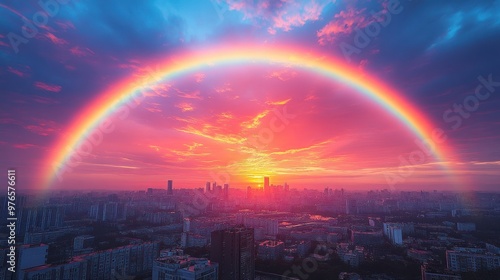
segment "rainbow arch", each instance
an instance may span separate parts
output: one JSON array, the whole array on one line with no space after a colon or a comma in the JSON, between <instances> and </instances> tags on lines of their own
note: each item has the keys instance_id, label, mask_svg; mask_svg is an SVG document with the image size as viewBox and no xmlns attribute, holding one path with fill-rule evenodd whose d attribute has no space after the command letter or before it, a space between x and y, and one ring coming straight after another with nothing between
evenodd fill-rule
<instances>
[{"instance_id":1,"label":"rainbow arch","mask_svg":"<svg viewBox=\"0 0 500 280\"><path fill-rule=\"evenodd\" d=\"M191 52L175 56L175 60L170 59L151 62L156 71L148 74L146 78L136 76L126 79L111 86L82 110L71 123L64 136L60 138L49 154L46 166L41 175L44 179L45 188L49 187L67 171L70 159L96 127L118 109L133 99L137 92L159 83L174 79L179 76L203 67L245 63L275 63L301 68L335 80L349 86L383 108L401 122L419 139L432 139L430 135L434 128L431 122L396 91L375 78L367 76L338 59L331 57L326 57L320 53L309 53L301 49L288 46L233 46L228 46L209 48L196 52ZM434 150L434 158L447 169L446 162L448 151L444 146L437 146Z\"/></svg>"}]
</instances>

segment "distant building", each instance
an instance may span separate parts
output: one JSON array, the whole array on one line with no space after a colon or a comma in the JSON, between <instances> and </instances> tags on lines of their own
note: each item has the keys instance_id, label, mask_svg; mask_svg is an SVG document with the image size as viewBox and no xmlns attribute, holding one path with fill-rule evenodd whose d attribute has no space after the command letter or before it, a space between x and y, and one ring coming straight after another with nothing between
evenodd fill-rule
<instances>
[{"instance_id":1,"label":"distant building","mask_svg":"<svg viewBox=\"0 0 500 280\"><path fill-rule=\"evenodd\" d=\"M82 235L74 238L73 247L74 252L78 252L88 248L90 248L93 246L94 240L94 236L88 235Z\"/></svg>"},{"instance_id":2,"label":"distant building","mask_svg":"<svg viewBox=\"0 0 500 280\"><path fill-rule=\"evenodd\" d=\"M269 177L264 177L264 191L265 193L269 193L270 191L270 182Z\"/></svg>"},{"instance_id":3,"label":"distant building","mask_svg":"<svg viewBox=\"0 0 500 280\"><path fill-rule=\"evenodd\" d=\"M224 184L224 188L223 190L224 194L223 194L225 199L227 199L229 195L229 184Z\"/></svg>"},{"instance_id":4,"label":"distant building","mask_svg":"<svg viewBox=\"0 0 500 280\"><path fill-rule=\"evenodd\" d=\"M210 260L219 264L219 280L253 280L255 277L255 258L254 235L254 228L235 227L228 229L215 231L211 233L211 245Z\"/></svg>"},{"instance_id":5,"label":"distant building","mask_svg":"<svg viewBox=\"0 0 500 280\"><path fill-rule=\"evenodd\" d=\"M190 280L218 280L218 264L210 262L210 261L204 258L194 258L187 255L182 255L182 251L171 254L162 254L163 256L155 260L153 266L152 279L159 280L171 280L175 279Z\"/></svg>"},{"instance_id":6,"label":"distant building","mask_svg":"<svg viewBox=\"0 0 500 280\"><path fill-rule=\"evenodd\" d=\"M350 272L351 273L345 272L341 272L339 275L338 279L341 280L360 280L362 279L360 275L359 274Z\"/></svg>"},{"instance_id":7,"label":"distant building","mask_svg":"<svg viewBox=\"0 0 500 280\"><path fill-rule=\"evenodd\" d=\"M278 260L282 258L284 250L285 247L284 242L272 240L269 240L262 242L258 245L257 256L259 259L264 260Z\"/></svg>"},{"instance_id":8,"label":"distant building","mask_svg":"<svg viewBox=\"0 0 500 280\"><path fill-rule=\"evenodd\" d=\"M210 182L206 182L205 191L207 193L209 193L211 191L210 184L211 186Z\"/></svg>"},{"instance_id":9,"label":"distant building","mask_svg":"<svg viewBox=\"0 0 500 280\"><path fill-rule=\"evenodd\" d=\"M460 280L462 279L459 273L452 272L450 271L446 271L440 267L436 267L426 264L425 264L421 266L421 279L424 280Z\"/></svg>"},{"instance_id":10,"label":"distant building","mask_svg":"<svg viewBox=\"0 0 500 280\"><path fill-rule=\"evenodd\" d=\"M452 271L463 272L471 271L488 270L492 270L500 268L500 256L496 254L491 253L484 249L474 248L467 248L457 247L453 250L447 250L446 253L447 268Z\"/></svg>"},{"instance_id":11,"label":"distant building","mask_svg":"<svg viewBox=\"0 0 500 280\"><path fill-rule=\"evenodd\" d=\"M110 203L105 203L103 207L102 220L103 221L109 221L114 222L112 221L117 221L118 217L118 203L116 202L108 202Z\"/></svg>"},{"instance_id":12,"label":"distant building","mask_svg":"<svg viewBox=\"0 0 500 280\"><path fill-rule=\"evenodd\" d=\"M352 232L351 230L351 240L354 244L359 245L374 245L383 243L383 236L381 231L357 231L353 230Z\"/></svg>"},{"instance_id":13,"label":"distant building","mask_svg":"<svg viewBox=\"0 0 500 280\"><path fill-rule=\"evenodd\" d=\"M358 213L357 202L357 201L352 199L348 199L347 198L346 203L345 213L349 215L357 214Z\"/></svg>"},{"instance_id":14,"label":"distant building","mask_svg":"<svg viewBox=\"0 0 500 280\"><path fill-rule=\"evenodd\" d=\"M63 226L64 218L64 207L57 205L52 205L50 206L42 206L33 208L29 208L23 211L24 216L20 226L24 227L23 233L26 232L34 232L45 231L59 228ZM21 224L24 223L24 225Z\"/></svg>"},{"instance_id":15,"label":"distant building","mask_svg":"<svg viewBox=\"0 0 500 280\"><path fill-rule=\"evenodd\" d=\"M345 263L353 267L358 267L364 260L364 248L360 246L356 246L353 248L351 247L353 246L346 243L341 243L337 245L337 253L340 259Z\"/></svg>"},{"instance_id":16,"label":"distant building","mask_svg":"<svg viewBox=\"0 0 500 280\"><path fill-rule=\"evenodd\" d=\"M278 220L265 217L261 217L247 214L243 213L236 213L236 224L242 224L246 227L257 228L263 228L263 234L271 236L276 236L278 233L279 224Z\"/></svg>"},{"instance_id":17,"label":"distant building","mask_svg":"<svg viewBox=\"0 0 500 280\"><path fill-rule=\"evenodd\" d=\"M461 222L457 223L457 229L458 231L469 232L476 231L476 224L474 223L459 223Z\"/></svg>"},{"instance_id":18,"label":"distant building","mask_svg":"<svg viewBox=\"0 0 500 280\"><path fill-rule=\"evenodd\" d=\"M168 180L167 183L167 195L173 195L173 182L172 180Z\"/></svg>"}]
</instances>

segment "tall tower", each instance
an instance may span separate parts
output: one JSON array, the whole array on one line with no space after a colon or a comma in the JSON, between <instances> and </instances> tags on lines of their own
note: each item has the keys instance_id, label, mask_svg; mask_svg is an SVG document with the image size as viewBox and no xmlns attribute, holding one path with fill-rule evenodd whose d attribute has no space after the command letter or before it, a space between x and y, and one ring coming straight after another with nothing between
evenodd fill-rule
<instances>
[{"instance_id":1,"label":"tall tower","mask_svg":"<svg viewBox=\"0 0 500 280\"><path fill-rule=\"evenodd\" d=\"M223 190L224 198L227 199L228 199L229 191L229 184L224 184Z\"/></svg>"},{"instance_id":2,"label":"tall tower","mask_svg":"<svg viewBox=\"0 0 500 280\"><path fill-rule=\"evenodd\" d=\"M210 260L219 264L219 280L253 280L255 277L255 257L254 234L254 228L236 227L228 229L215 231L211 233L211 245Z\"/></svg>"},{"instance_id":3,"label":"tall tower","mask_svg":"<svg viewBox=\"0 0 500 280\"><path fill-rule=\"evenodd\" d=\"M205 190L207 193L210 192L210 184L211 186L210 182L206 182L206 186Z\"/></svg>"},{"instance_id":4,"label":"tall tower","mask_svg":"<svg viewBox=\"0 0 500 280\"><path fill-rule=\"evenodd\" d=\"M173 195L173 182L172 180L168 180L167 183L167 195Z\"/></svg>"},{"instance_id":5,"label":"tall tower","mask_svg":"<svg viewBox=\"0 0 500 280\"><path fill-rule=\"evenodd\" d=\"M264 177L264 191L265 193L269 193L270 189L269 188L269 177Z\"/></svg>"}]
</instances>

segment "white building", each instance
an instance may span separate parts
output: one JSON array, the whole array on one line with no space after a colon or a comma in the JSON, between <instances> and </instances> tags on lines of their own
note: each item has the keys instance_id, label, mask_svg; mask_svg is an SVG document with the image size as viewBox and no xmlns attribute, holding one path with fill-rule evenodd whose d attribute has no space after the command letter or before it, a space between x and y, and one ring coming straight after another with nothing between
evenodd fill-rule
<instances>
[{"instance_id":1,"label":"white building","mask_svg":"<svg viewBox=\"0 0 500 280\"><path fill-rule=\"evenodd\" d=\"M500 256L489 252L487 250L478 248L467 248L457 247L452 250L447 250L446 252L447 268L453 271L462 272L484 270L491 270L500 268Z\"/></svg>"},{"instance_id":2,"label":"white building","mask_svg":"<svg viewBox=\"0 0 500 280\"><path fill-rule=\"evenodd\" d=\"M159 280L169 280L173 279L192 280L218 280L218 264L212 263L208 260L203 258L193 258L187 255L171 255L173 256L161 257L155 260L153 267L152 279Z\"/></svg>"},{"instance_id":3,"label":"white building","mask_svg":"<svg viewBox=\"0 0 500 280\"><path fill-rule=\"evenodd\" d=\"M384 223L383 226L384 235L395 245L402 245L403 243L403 230L405 227L405 225L398 223Z\"/></svg>"}]
</instances>

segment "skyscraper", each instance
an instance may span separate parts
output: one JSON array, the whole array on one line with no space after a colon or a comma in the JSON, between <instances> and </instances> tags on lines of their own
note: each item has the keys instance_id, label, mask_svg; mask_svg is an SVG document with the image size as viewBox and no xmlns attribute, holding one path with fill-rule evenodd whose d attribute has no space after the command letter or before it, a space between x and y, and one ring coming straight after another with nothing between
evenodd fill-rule
<instances>
[{"instance_id":1,"label":"skyscraper","mask_svg":"<svg viewBox=\"0 0 500 280\"><path fill-rule=\"evenodd\" d=\"M206 188L205 189L207 193L210 192L210 184L211 186L210 182L206 182Z\"/></svg>"},{"instance_id":2,"label":"skyscraper","mask_svg":"<svg viewBox=\"0 0 500 280\"><path fill-rule=\"evenodd\" d=\"M229 190L229 184L224 184L223 192L224 196L225 200L226 199L228 198Z\"/></svg>"},{"instance_id":3,"label":"skyscraper","mask_svg":"<svg viewBox=\"0 0 500 280\"><path fill-rule=\"evenodd\" d=\"M269 186L269 177L264 177L264 192L267 193L270 191Z\"/></svg>"},{"instance_id":4,"label":"skyscraper","mask_svg":"<svg viewBox=\"0 0 500 280\"><path fill-rule=\"evenodd\" d=\"M253 280L255 277L255 258L254 235L254 228L236 227L228 229L215 231L211 233L211 245L210 260L219 264L219 280Z\"/></svg>"},{"instance_id":5,"label":"skyscraper","mask_svg":"<svg viewBox=\"0 0 500 280\"><path fill-rule=\"evenodd\" d=\"M173 182L172 180L168 180L167 183L167 195L173 195Z\"/></svg>"}]
</instances>

